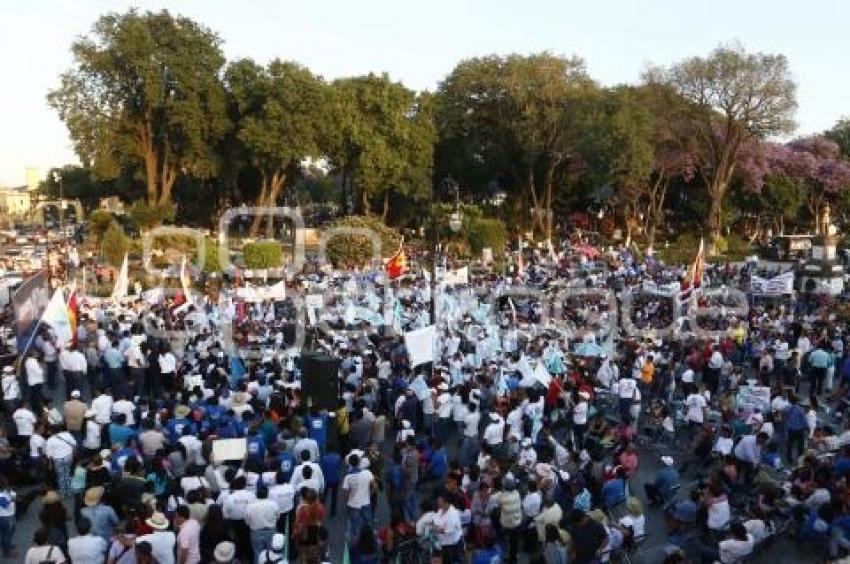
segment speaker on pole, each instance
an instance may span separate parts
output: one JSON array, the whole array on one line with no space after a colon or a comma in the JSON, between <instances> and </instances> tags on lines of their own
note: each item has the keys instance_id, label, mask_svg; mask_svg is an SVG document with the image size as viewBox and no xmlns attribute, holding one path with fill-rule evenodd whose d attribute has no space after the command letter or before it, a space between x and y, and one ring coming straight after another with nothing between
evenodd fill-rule
<instances>
[{"instance_id":1,"label":"speaker on pole","mask_svg":"<svg viewBox=\"0 0 850 564\"><path fill-rule=\"evenodd\" d=\"M302 357L301 392L308 406L332 411L337 409L339 400L339 359L328 355L322 352L303 352Z\"/></svg>"}]
</instances>

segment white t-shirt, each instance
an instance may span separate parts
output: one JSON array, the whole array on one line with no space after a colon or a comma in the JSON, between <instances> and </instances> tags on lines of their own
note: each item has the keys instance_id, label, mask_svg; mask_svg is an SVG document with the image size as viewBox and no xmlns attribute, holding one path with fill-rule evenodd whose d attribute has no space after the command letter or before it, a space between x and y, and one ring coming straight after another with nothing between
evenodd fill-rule
<instances>
[{"instance_id":1,"label":"white t-shirt","mask_svg":"<svg viewBox=\"0 0 850 564\"><path fill-rule=\"evenodd\" d=\"M111 396L103 394L95 398L92 402L91 408L95 413L95 418L96 422L102 425L110 423L111 419L113 400Z\"/></svg>"},{"instance_id":2,"label":"white t-shirt","mask_svg":"<svg viewBox=\"0 0 850 564\"><path fill-rule=\"evenodd\" d=\"M111 407L114 414L125 414L127 418L126 424L129 426L135 425L135 416L134 418L135 405L131 402L125 399L123 399L114 403Z\"/></svg>"},{"instance_id":3,"label":"white t-shirt","mask_svg":"<svg viewBox=\"0 0 850 564\"><path fill-rule=\"evenodd\" d=\"M734 539L728 539L724 540L719 543L719 550L720 562L726 564L736 562L750 554L753 549L753 540L752 535L748 533L748 537L746 541Z\"/></svg>"},{"instance_id":4,"label":"white t-shirt","mask_svg":"<svg viewBox=\"0 0 850 564\"><path fill-rule=\"evenodd\" d=\"M452 413L452 400L451 396L447 391L438 396L437 401L438 406L437 410L439 418L450 418Z\"/></svg>"},{"instance_id":5,"label":"white t-shirt","mask_svg":"<svg viewBox=\"0 0 850 564\"><path fill-rule=\"evenodd\" d=\"M87 420L85 427L85 437L83 443L83 447L90 450L100 449L101 443L101 437L100 426L94 420Z\"/></svg>"},{"instance_id":6,"label":"white t-shirt","mask_svg":"<svg viewBox=\"0 0 850 564\"><path fill-rule=\"evenodd\" d=\"M174 533L170 531L156 531L150 534L141 536L136 539L136 544L143 542L147 542L151 545L152 551L152 555L159 564L174 564L175 560L174 555L174 549L176 541L176 537Z\"/></svg>"},{"instance_id":7,"label":"white t-shirt","mask_svg":"<svg viewBox=\"0 0 850 564\"><path fill-rule=\"evenodd\" d=\"M105 556L108 546L106 540L99 536L89 535L73 537L68 540L68 555L72 562L82 564L102 564L105 560Z\"/></svg>"},{"instance_id":8,"label":"white t-shirt","mask_svg":"<svg viewBox=\"0 0 850 564\"><path fill-rule=\"evenodd\" d=\"M707 406L707 402L703 396L699 394L690 394L686 399L685 404L687 407L686 420L691 422L700 423L700 424L704 422L704 410Z\"/></svg>"},{"instance_id":9,"label":"white t-shirt","mask_svg":"<svg viewBox=\"0 0 850 564\"><path fill-rule=\"evenodd\" d=\"M368 506L370 503L370 485L373 479L373 474L368 469L364 469L347 474L343 480L342 489L344 492L348 492L347 506L356 509Z\"/></svg>"},{"instance_id":10,"label":"white t-shirt","mask_svg":"<svg viewBox=\"0 0 850 564\"><path fill-rule=\"evenodd\" d=\"M13 415L13 419L16 423L18 435L24 437L33 435L34 427L37 420L34 414L31 410L24 408L18 408Z\"/></svg>"},{"instance_id":11,"label":"white t-shirt","mask_svg":"<svg viewBox=\"0 0 850 564\"><path fill-rule=\"evenodd\" d=\"M45 452L46 440L41 435L33 433L30 437L29 443L30 451L30 458L39 458Z\"/></svg>"},{"instance_id":12,"label":"white t-shirt","mask_svg":"<svg viewBox=\"0 0 850 564\"><path fill-rule=\"evenodd\" d=\"M637 383L633 378L627 377L619 380L618 385L618 394L621 399L633 399L637 388Z\"/></svg>"},{"instance_id":13,"label":"white t-shirt","mask_svg":"<svg viewBox=\"0 0 850 564\"><path fill-rule=\"evenodd\" d=\"M2 377L2 384L3 398L7 401L18 399L21 397L20 388L17 376L14 374L8 374Z\"/></svg>"},{"instance_id":14,"label":"white t-shirt","mask_svg":"<svg viewBox=\"0 0 850 564\"><path fill-rule=\"evenodd\" d=\"M474 438L478 436L480 419L480 412L476 411L467 413L464 418L464 436Z\"/></svg>"},{"instance_id":15,"label":"white t-shirt","mask_svg":"<svg viewBox=\"0 0 850 564\"><path fill-rule=\"evenodd\" d=\"M52 436L46 441L45 452L48 457L54 460L60 460L72 457L76 446L76 441L70 433L66 432L62 432Z\"/></svg>"},{"instance_id":16,"label":"white t-shirt","mask_svg":"<svg viewBox=\"0 0 850 564\"><path fill-rule=\"evenodd\" d=\"M620 525L624 527L631 527L634 537L642 537L645 533L645 516L643 515L636 516L629 514L620 519Z\"/></svg>"},{"instance_id":17,"label":"white t-shirt","mask_svg":"<svg viewBox=\"0 0 850 564\"><path fill-rule=\"evenodd\" d=\"M293 510L294 506L294 496L295 492L293 487L289 483L272 485L268 489L268 499L274 500L278 505L281 514L287 513Z\"/></svg>"},{"instance_id":18,"label":"white t-shirt","mask_svg":"<svg viewBox=\"0 0 850 564\"><path fill-rule=\"evenodd\" d=\"M583 400L576 404L573 411L573 423L577 425L584 425L587 423L588 409L588 405L587 401Z\"/></svg>"},{"instance_id":19,"label":"white t-shirt","mask_svg":"<svg viewBox=\"0 0 850 564\"><path fill-rule=\"evenodd\" d=\"M24 564L39 564L42 562L52 562L56 564L62 564L67 561L60 547L56 546L34 546L29 548L26 554Z\"/></svg>"},{"instance_id":20,"label":"white t-shirt","mask_svg":"<svg viewBox=\"0 0 850 564\"><path fill-rule=\"evenodd\" d=\"M27 376L27 382L29 386L33 386L44 383L44 372L38 361L33 356L25 361L25 369Z\"/></svg>"}]
</instances>

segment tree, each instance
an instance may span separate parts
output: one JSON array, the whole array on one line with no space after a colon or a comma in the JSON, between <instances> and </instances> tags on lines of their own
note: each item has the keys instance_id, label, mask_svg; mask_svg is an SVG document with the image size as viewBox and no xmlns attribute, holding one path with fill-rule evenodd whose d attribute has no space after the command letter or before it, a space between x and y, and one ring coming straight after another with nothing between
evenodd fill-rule
<instances>
[{"instance_id":1,"label":"tree","mask_svg":"<svg viewBox=\"0 0 850 564\"><path fill-rule=\"evenodd\" d=\"M147 200L151 204L170 204L173 185L181 173L207 178L216 172L215 145L229 126L225 111L225 93L218 76L224 62L219 36L189 19L173 16L166 11L156 13L132 10L123 14L109 13L95 23L91 35L75 41L72 46L74 66L60 77L60 86L48 94L48 103L56 109L68 128L75 150L83 163L90 165L100 178L117 178L124 168L141 166L146 185Z\"/></svg>"},{"instance_id":2,"label":"tree","mask_svg":"<svg viewBox=\"0 0 850 564\"><path fill-rule=\"evenodd\" d=\"M774 161L773 168L786 176L790 180L804 187L805 201L813 221L814 231L818 230L818 219L823 202L834 199L837 193L850 188L850 163L842 160L839 145L822 136L813 136L794 140L786 145L787 151Z\"/></svg>"},{"instance_id":3,"label":"tree","mask_svg":"<svg viewBox=\"0 0 850 564\"><path fill-rule=\"evenodd\" d=\"M845 117L841 119L830 129L824 132L823 136L837 144L840 149L842 157L846 159L850 159L850 118Z\"/></svg>"},{"instance_id":4,"label":"tree","mask_svg":"<svg viewBox=\"0 0 850 564\"><path fill-rule=\"evenodd\" d=\"M537 212L532 220L550 238L553 226L553 206L557 177L582 159L579 143L583 138L580 131L594 114L588 111L589 103L598 92L594 84L587 76L583 61L542 53L528 56L511 55L507 57L491 56L466 60L459 63L440 85L438 121L443 149L439 154L446 155L448 146L462 155L472 168L488 172L490 177L501 177L508 186L519 189ZM466 166L460 162L454 166L461 169Z\"/></svg>"},{"instance_id":5,"label":"tree","mask_svg":"<svg viewBox=\"0 0 850 564\"><path fill-rule=\"evenodd\" d=\"M57 198L61 196L67 199L78 199L85 210L90 211L96 208L101 198L107 197L115 194L114 183L101 180L95 177L90 169L75 165L67 165L61 168L54 168L49 171L45 179L40 186L40 190L50 198ZM57 173L60 179L56 178Z\"/></svg>"},{"instance_id":6,"label":"tree","mask_svg":"<svg viewBox=\"0 0 850 564\"><path fill-rule=\"evenodd\" d=\"M432 96L426 93L416 94L399 83L391 81L387 75L370 75L341 79L334 82L332 110L335 127L329 134L328 141L330 164L342 176L343 192L350 196L359 191L361 213L365 215L372 213L373 198L381 197L383 201L382 218L387 219L390 193L417 199L425 197L430 190L436 129L434 124Z\"/></svg>"},{"instance_id":7,"label":"tree","mask_svg":"<svg viewBox=\"0 0 850 564\"><path fill-rule=\"evenodd\" d=\"M247 158L260 173L260 192L257 207L274 207L281 191L303 160L321 156L320 145L323 138L327 113L327 91L321 79L297 63L274 60L264 68L245 58L230 65L226 72L226 80L238 118L237 138L244 146ZM254 217L251 233L255 235L263 216L259 214ZM268 221L269 233L273 225L273 216L270 210Z\"/></svg>"},{"instance_id":8,"label":"tree","mask_svg":"<svg viewBox=\"0 0 850 564\"><path fill-rule=\"evenodd\" d=\"M706 58L694 57L675 64L670 69L649 71L646 76L646 82L666 84L681 96L683 102L671 107L670 111L679 112L688 124L686 134L680 137L686 150L695 157L698 173L707 190L710 204L706 225L713 237L720 237L722 225L722 203L732 180L741 146L749 139L762 139L771 135L790 132L794 126L792 119L796 104L796 86L791 78L787 60L784 56L759 53L747 53L739 45L718 47Z\"/></svg>"}]
</instances>

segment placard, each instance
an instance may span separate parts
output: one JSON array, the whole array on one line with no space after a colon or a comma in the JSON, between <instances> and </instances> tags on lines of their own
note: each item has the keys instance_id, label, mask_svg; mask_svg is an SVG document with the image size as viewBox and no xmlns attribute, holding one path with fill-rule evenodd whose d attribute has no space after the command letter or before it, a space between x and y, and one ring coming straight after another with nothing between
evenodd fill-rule
<instances>
[{"instance_id":1,"label":"placard","mask_svg":"<svg viewBox=\"0 0 850 564\"><path fill-rule=\"evenodd\" d=\"M247 453L247 440L244 438L239 438L235 439L219 439L212 442L212 458L215 463L220 463L231 460L243 460Z\"/></svg>"},{"instance_id":2,"label":"placard","mask_svg":"<svg viewBox=\"0 0 850 564\"><path fill-rule=\"evenodd\" d=\"M766 412L770 410L770 388L765 386L743 386L739 388L737 397L738 407L744 410L748 410Z\"/></svg>"}]
</instances>

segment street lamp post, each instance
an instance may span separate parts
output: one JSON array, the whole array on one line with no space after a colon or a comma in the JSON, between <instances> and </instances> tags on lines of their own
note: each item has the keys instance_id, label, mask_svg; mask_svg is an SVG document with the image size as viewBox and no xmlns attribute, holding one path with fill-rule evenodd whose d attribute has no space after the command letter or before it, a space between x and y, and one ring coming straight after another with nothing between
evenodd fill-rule
<instances>
[{"instance_id":1,"label":"street lamp post","mask_svg":"<svg viewBox=\"0 0 850 564\"><path fill-rule=\"evenodd\" d=\"M60 194L59 197L59 216L60 234L62 234L64 227L64 208L63 210L64 202L64 189L63 176L61 172L54 170L53 173L54 177L54 181L58 181Z\"/></svg>"},{"instance_id":2,"label":"street lamp post","mask_svg":"<svg viewBox=\"0 0 850 564\"><path fill-rule=\"evenodd\" d=\"M437 204L439 200L436 188L432 186L432 199L431 204L432 214L432 246L433 252L431 278L431 295L430 306L432 323L436 324L436 301L437 279L437 267L440 249L439 235L436 216L437 208ZM463 218L460 210L459 191L459 185L449 174L439 183L439 190L443 192L449 192L453 191L455 196L455 210L451 215L449 221L449 227L453 233L459 232L462 226L462 222Z\"/></svg>"}]
</instances>

